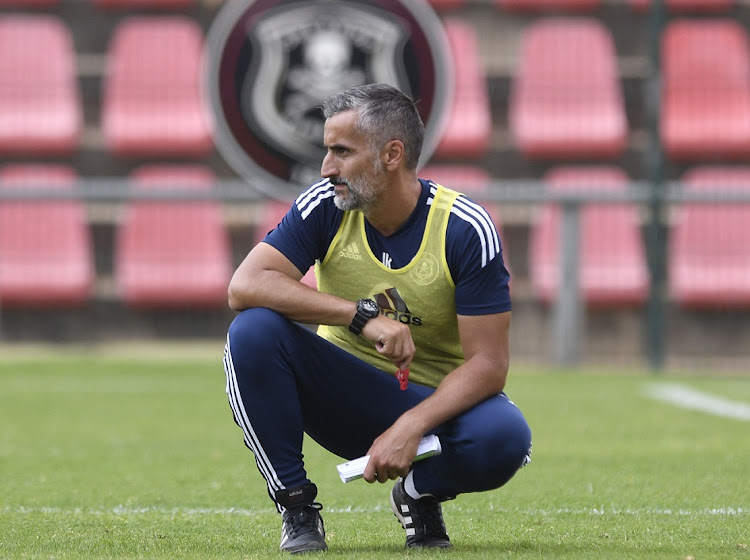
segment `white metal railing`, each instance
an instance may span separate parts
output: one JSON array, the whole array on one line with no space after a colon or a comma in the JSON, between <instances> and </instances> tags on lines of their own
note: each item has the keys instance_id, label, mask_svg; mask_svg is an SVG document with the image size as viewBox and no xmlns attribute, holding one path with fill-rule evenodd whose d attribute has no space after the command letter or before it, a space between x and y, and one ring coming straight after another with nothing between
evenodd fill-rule
<instances>
[{"instance_id":1,"label":"white metal railing","mask_svg":"<svg viewBox=\"0 0 750 560\"><path fill-rule=\"evenodd\" d=\"M486 190L474 197L485 202L512 204L528 204L559 203L562 210L560 230L560 252L559 291L554 305L551 325L552 359L558 365L572 365L578 362L585 310L579 284L580 209L588 203L617 203L636 204L647 207L657 200L668 205L687 203L735 203L750 204L750 188L703 191L688 190L678 181L665 182L655 189L646 181L631 181L627 188L615 191L588 186L577 190L550 190L539 180L495 180L489 182ZM131 180L117 177L79 178L70 189L50 188L43 185L28 185L21 189L0 189L0 201L26 199L48 200L75 199L90 202L105 202L116 203L131 200L213 200L225 203L260 203L269 198L250 180L221 179L215 181L211 188L206 190L178 190L153 186L147 190L135 188Z\"/></svg>"}]
</instances>

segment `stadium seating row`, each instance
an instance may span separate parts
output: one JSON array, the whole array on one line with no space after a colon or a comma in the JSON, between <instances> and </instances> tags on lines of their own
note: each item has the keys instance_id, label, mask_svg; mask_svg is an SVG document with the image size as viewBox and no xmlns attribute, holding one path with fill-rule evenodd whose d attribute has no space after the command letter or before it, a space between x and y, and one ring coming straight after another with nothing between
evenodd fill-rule
<instances>
[{"instance_id":1,"label":"stadium seating row","mask_svg":"<svg viewBox=\"0 0 750 560\"><path fill-rule=\"evenodd\" d=\"M123 21L112 37L102 95L102 132L106 146L112 153L120 155L198 155L207 153L213 147L209 113L201 98L200 69L203 40L202 31L196 22L184 16L153 16L149 18L136 16ZM68 154L77 148L82 130L82 105L75 66L75 55L71 33L63 21L51 15L25 15L0 16L0 151L6 154Z\"/></svg>"},{"instance_id":2,"label":"stadium seating row","mask_svg":"<svg viewBox=\"0 0 750 560\"><path fill-rule=\"evenodd\" d=\"M227 286L232 266L229 240L220 207L213 201L136 200L128 204L119 229L114 250L118 296L127 304L136 307L216 307L225 304ZM72 199L9 199L0 201L0 303L4 306L73 306L82 304L91 297L95 279L92 245L83 203ZM146 166L133 173L134 186L139 189L210 189L214 179L212 172L200 166ZM3 189L45 188L71 189L76 178L74 172L65 165L8 165L0 170L0 184Z\"/></svg>"},{"instance_id":3,"label":"stadium seating row","mask_svg":"<svg viewBox=\"0 0 750 560\"><path fill-rule=\"evenodd\" d=\"M540 17L522 30L517 72L513 79L509 102L509 123L514 144L522 155L534 159L610 159L621 155L626 148L629 130L617 65L617 55L610 32L596 17ZM201 156L213 150L211 117L200 92L200 63L204 37L198 23L183 15L126 17L115 29L108 52L106 74L102 86L102 137L107 150L118 156ZM721 19L676 19L667 25L662 40L663 73L661 135L665 152L670 159L690 161L734 160L750 156L750 51L746 29L735 20ZM0 16L0 154L69 154L78 147L83 125L81 99L76 77L74 45L70 32L60 19L48 14ZM440 158L480 159L490 149L492 120L486 73L481 61L476 30L458 18L445 17L445 28L456 69L454 100L447 126L435 155Z\"/></svg>"},{"instance_id":4,"label":"stadium seating row","mask_svg":"<svg viewBox=\"0 0 750 560\"><path fill-rule=\"evenodd\" d=\"M204 39L202 31L196 22L183 15L128 17L114 31L108 51L106 74L102 86L102 137L107 150L118 156L198 156L208 154L213 148L211 117L200 91L201 56ZM0 154L69 154L78 147L83 124L80 93L76 82L75 55L71 33L61 20L51 15L26 15L0 16ZM454 100L450 119L437 151L439 155L479 157L489 148L492 121L485 75L479 56L478 42L473 28L460 20L447 18L445 24L451 52L457 61Z\"/></svg>"},{"instance_id":5,"label":"stadium seating row","mask_svg":"<svg viewBox=\"0 0 750 560\"><path fill-rule=\"evenodd\" d=\"M504 10L525 12L548 11L592 11L602 6L604 0L494 0L495 5ZM94 5L106 8L130 8L139 10L169 8L182 9L197 4L199 0L90 0ZM666 5L669 10L677 12L687 11L710 12L724 11L734 6L735 0L666 0ZM0 6L29 7L53 7L58 5L61 0L0 0ZM428 0L429 4L437 10L453 10L469 4L472 0ZM630 4L634 9L643 10L650 6L650 0L623 0Z\"/></svg>"},{"instance_id":6,"label":"stadium seating row","mask_svg":"<svg viewBox=\"0 0 750 560\"><path fill-rule=\"evenodd\" d=\"M750 255L745 248L750 235L750 205L684 203L676 210L672 230L669 267L671 297L682 307L712 309L737 306L750 307ZM635 307L645 304L649 290L649 274L642 235L638 208L631 203L588 203L581 209L580 232L579 288L585 302L590 308ZM533 296L546 305L552 304L557 297L560 279L560 245L561 209L558 204L550 203L542 206L531 228L529 251L529 275ZM545 185L559 193L579 190L616 192L628 188L628 178L621 169L609 165L589 166L563 165L550 170L544 177ZM484 199L490 184L490 175L480 167L468 165L430 165L422 170L421 175L447 185L460 186L461 190L486 206L503 237L499 206ZM750 167L733 167L711 166L694 168L683 177L686 189L707 192L750 188Z\"/></svg>"},{"instance_id":7,"label":"stadium seating row","mask_svg":"<svg viewBox=\"0 0 750 560\"><path fill-rule=\"evenodd\" d=\"M747 241L750 237L750 205L722 203L706 204L687 202L675 208L668 250L668 280L671 299L685 308L706 309L750 307L750 254L747 250ZM580 221L579 287L583 298L589 307L638 306L645 302L649 290L647 266L639 225L638 211L635 206L619 203L593 203L582 207ZM560 225L561 211L559 205L547 204L541 210L538 221L532 226L529 257L530 277L534 294L538 299L548 304L554 301L559 288ZM549 186L557 191L590 189L614 191L627 188L627 177L617 168L607 166L595 167L566 166L551 170L544 179ZM686 192L714 192L750 188L750 166L704 166L689 170L682 179Z\"/></svg>"},{"instance_id":8,"label":"stadium seating row","mask_svg":"<svg viewBox=\"0 0 750 560\"><path fill-rule=\"evenodd\" d=\"M609 30L598 19L583 17L552 17L538 19L525 28L522 35L517 74L513 82L509 104L509 122L515 143L520 152L530 158L563 159L605 159L620 155L626 147L628 127L617 67L616 53ZM665 153L672 160L693 161L735 160L750 157L750 50L746 28L731 19L705 19L676 19L667 24L662 39L662 83L660 135Z\"/></svg>"},{"instance_id":9,"label":"stadium seating row","mask_svg":"<svg viewBox=\"0 0 750 560\"><path fill-rule=\"evenodd\" d=\"M118 228L114 251L117 296L132 307L219 307L225 305L226 288L231 272L231 249L220 206L212 200L136 200L128 203ZM90 299L96 274L92 260L92 245L83 203L72 199L4 199L0 199L0 305L5 306L76 306ZM746 251L750 233L750 205L684 203L677 210L670 238L669 276L671 296L678 305L694 308L750 307L750 252ZM590 203L581 210L580 287L584 301L591 307L623 307L643 305L648 293L648 274L636 206L623 203ZM559 287L559 245L560 207L551 203L543 206L531 230L529 273L534 296L548 305L554 301ZM137 189L210 189L215 178L208 169L195 165L146 165L135 171L131 177ZM583 189L612 190L629 188L623 171L609 166L566 166L551 170L544 180L555 191ZM33 186L49 189L71 188L77 176L63 165L8 165L0 170L0 189L21 189ZM750 188L750 167L698 167L684 176L685 189L703 191ZM474 198L480 201L489 179L482 171L461 174L462 181L451 177L451 169L427 168L422 175L447 184L463 184ZM288 206L278 202L267 202L255 242L278 223ZM310 271L302 281L315 287L315 279ZM496 207L491 209L498 227L502 227Z\"/></svg>"}]
</instances>

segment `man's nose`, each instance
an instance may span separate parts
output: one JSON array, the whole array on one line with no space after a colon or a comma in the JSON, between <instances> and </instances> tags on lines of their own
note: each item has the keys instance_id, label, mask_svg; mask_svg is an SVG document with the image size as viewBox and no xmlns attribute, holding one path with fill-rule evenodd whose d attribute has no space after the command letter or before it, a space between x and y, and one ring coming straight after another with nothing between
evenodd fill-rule
<instances>
[{"instance_id":1,"label":"man's nose","mask_svg":"<svg viewBox=\"0 0 750 560\"><path fill-rule=\"evenodd\" d=\"M324 158L321 167L321 176L326 178L331 177L338 175L338 171L336 167L330 154L327 154Z\"/></svg>"}]
</instances>

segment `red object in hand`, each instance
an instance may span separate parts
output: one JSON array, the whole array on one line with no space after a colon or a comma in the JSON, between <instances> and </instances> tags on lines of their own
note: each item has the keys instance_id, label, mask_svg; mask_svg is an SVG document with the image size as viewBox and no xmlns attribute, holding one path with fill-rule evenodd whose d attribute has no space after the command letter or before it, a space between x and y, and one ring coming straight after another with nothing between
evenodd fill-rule
<instances>
[{"instance_id":1,"label":"red object in hand","mask_svg":"<svg viewBox=\"0 0 750 560\"><path fill-rule=\"evenodd\" d=\"M409 368L400 369L395 373L400 383L400 388L402 391L407 389L408 385L409 377Z\"/></svg>"}]
</instances>

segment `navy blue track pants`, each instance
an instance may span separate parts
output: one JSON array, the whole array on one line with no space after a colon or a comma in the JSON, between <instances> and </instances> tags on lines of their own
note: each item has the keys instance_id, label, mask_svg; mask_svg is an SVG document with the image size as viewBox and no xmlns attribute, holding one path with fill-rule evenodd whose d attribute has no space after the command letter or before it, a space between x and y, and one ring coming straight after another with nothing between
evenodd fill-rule
<instances>
[{"instance_id":1,"label":"navy blue track pants","mask_svg":"<svg viewBox=\"0 0 750 560\"><path fill-rule=\"evenodd\" d=\"M267 483L270 496L281 488L292 488L310 482L304 467L302 448L304 431L328 451L348 460L366 454L374 439L392 425L398 417L431 394L435 389L411 382L403 392L393 371L383 372L323 339L307 328L295 323L268 309L256 308L240 312L230 325L224 359L229 402L236 422L243 430L245 443L254 453L257 465ZM531 432L520 410L503 393L485 401L434 430L441 440L442 454L413 464L412 480L418 492L449 500L462 493L490 490L502 486L526 463L531 445Z\"/></svg>"}]
</instances>

